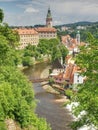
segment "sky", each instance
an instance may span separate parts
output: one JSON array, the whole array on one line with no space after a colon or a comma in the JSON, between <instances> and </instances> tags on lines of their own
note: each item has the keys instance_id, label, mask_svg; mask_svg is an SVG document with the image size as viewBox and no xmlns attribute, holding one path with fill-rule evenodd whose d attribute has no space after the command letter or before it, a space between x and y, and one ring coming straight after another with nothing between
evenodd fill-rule
<instances>
[{"instance_id":1,"label":"sky","mask_svg":"<svg viewBox=\"0 0 98 130\"><path fill-rule=\"evenodd\" d=\"M59 25L64 24L77 22L82 21L89 21L94 22L98 21L98 0L0 0L0 8L3 9L4 15L4 22L6 22L11 26L33 26L37 24L40 24L45 25L46 17L48 8L50 7L53 20L53 25Z\"/></svg>"}]
</instances>

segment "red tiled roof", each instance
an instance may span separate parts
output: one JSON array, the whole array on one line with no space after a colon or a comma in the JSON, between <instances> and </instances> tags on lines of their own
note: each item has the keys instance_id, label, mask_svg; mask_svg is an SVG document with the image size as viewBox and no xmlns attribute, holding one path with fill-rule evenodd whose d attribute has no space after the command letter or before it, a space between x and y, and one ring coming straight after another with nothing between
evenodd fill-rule
<instances>
[{"instance_id":1,"label":"red tiled roof","mask_svg":"<svg viewBox=\"0 0 98 130\"><path fill-rule=\"evenodd\" d=\"M65 73L61 73L56 76L54 76L55 82L60 83L64 83L64 81L68 81L68 83L72 84L73 83L74 75L75 72L80 72L80 67L79 67L74 64L72 64L70 63L66 68L66 69Z\"/></svg>"},{"instance_id":2,"label":"red tiled roof","mask_svg":"<svg viewBox=\"0 0 98 130\"><path fill-rule=\"evenodd\" d=\"M31 29L23 28L18 28L20 29L15 29L18 33L19 35L26 34L34 34L32 35L37 34L38 34L38 32L32 28Z\"/></svg>"},{"instance_id":3,"label":"red tiled roof","mask_svg":"<svg viewBox=\"0 0 98 130\"><path fill-rule=\"evenodd\" d=\"M53 28L45 27L39 27L34 29L38 32L56 32L57 30L56 29L52 27Z\"/></svg>"},{"instance_id":4,"label":"red tiled roof","mask_svg":"<svg viewBox=\"0 0 98 130\"><path fill-rule=\"evenodd\" d=\"M73 83L74 73L76 72L80 72L80 67L76 66L78 65L73 64L69 64L69 66L67 66L66 71L63 78L66 80L67 80L71 83Z\"/></svg>"},{"instance_id":5,"label":"red tiled roof","mask_svg":"<svg viewBox=\"0 0 98 130\"><path fill-rule=\"evenodd\" d=\"M66 69L66 71L64 75L63 76L63 77L65 80L69 80L69 82L73 71L74 64L73 66L73 64L69 64Z\"/></svg>"}]
</instances>

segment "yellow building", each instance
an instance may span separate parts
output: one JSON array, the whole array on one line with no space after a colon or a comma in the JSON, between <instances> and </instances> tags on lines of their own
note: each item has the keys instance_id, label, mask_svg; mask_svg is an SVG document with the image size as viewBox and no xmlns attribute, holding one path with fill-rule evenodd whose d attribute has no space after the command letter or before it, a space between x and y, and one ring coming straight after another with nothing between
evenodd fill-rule
<instances>
[{"instance_id":1,"label":"yellow building","mask_svg":"<svg viewBox=\"0 0 98 130\"><path fill-rule=\"evenodd\" d=\"M31 28L30 29L24 28L18 28L20 29L16 29L16 30L18 33L20 37L20 43L19 41L20 45L19 44L18 49L23 49L30 44L33 45L38 45L39 41L39 34L38 33L35 29Z\"/></svg>"},{"instance_id":2,"label":"yellow building","mask_svg":"<svg viewBox=\"0 0 98 130\"><path fill-rule=\"evenodd\" d=\"M31 28L21 28L15 29L18 33L20 37L20 46L19 44L18 49L23 49L30 44L32 45L36 45L37 46L39 42L39 39L48 39L57 38L57 30L53 27L52 26L52 20L51 11L49 7L47 14L46 21L46 25L45 27Z\"/></svg>"},{"instance_id":3,"label":"yellow building","mask_svg":"<svg viewBox=\"0 0 98 130\"><path fill-rule=\"evenodd\" d=\"M52 28L48 27L39 27L35 29L38 33L39 35L39 39L46 39L57 38L57 30L55 28L51 27Z\"/></svg>"}]
</instances>

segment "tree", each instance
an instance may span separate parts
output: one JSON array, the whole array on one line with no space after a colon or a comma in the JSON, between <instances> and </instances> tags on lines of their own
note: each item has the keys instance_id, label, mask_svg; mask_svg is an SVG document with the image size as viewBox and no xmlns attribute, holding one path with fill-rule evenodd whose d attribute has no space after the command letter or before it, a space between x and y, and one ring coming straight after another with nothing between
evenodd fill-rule
<instances>
[{"instance_id":1,"label":"tree","mask_svg":"<svg viewBox=\"0 0 98 130\"><path fill-rule=\"evenodd\" d=\"M25 56L22 61L23 66L32 66L33 64L33 62L30 56Z\"/></svg>"},{"instance_id":2,"label":"tree","mask_svg":"<svg viewBox=\"0 0 98 130\"><path fill-rule=\"evenodd\" d=\"M34 92L32 88L32 85L28 80L26 76L24 76L22 72L18 70L17 66L19 61L18 60L18 54L19 54L17 50L15 50L15 46L14 46L17 41L17 35L7 26L9 25L0 25L0 130L6 130L5 124L5 120L9 119L9 118L19 123L21 128L26 128L30 127L30 130L50 130L50 126L46 123L45 119L40 118L39 119L35 113L36 102L35 101ZM27 59L28 61L28 57L26 57ZM31 62L30 63L31 65Z\"/></svg>"},{"instance_id":3,"label":"tree","mask_svg":"<svg viewBox=\"0 0 98 130\"><path fill-rule=\"evenodd\" d=\"M1 8L0 10L0 23L2 23L4 16L3 10Z\"/></svg>"},{"instance_id":4,"label":"tree","mask_svg":"<svg viewBox=\"0 0 98 130\"><path fill-rule=\"evenodd\" d=\"M54 61L61 58L61 56L62 56L59 48L57 47L53 47L52 50L53 48L51 56L52 57L52 61Z\"/></svg>"},{"instance_id":5,"label":"tree","mask_svg":"<svg viewBox=\"0 0 98 130\"><path fill-rule=\"evenodd\" d=\"M4 23L2 27L0 24L0 34L6 37L7 40L9 45L13 48L16 49L16 48L19 44L19 36L17 32L12 30L8 25L7 23Z\"/></svg>"},{"instance_id":6,"label":"tree","mask_svg":"<svg viewBox=\"0 0 98 130\"><path fill-rule=\"evenodd\" d=\"M87 39L89 44L86 46L82 47L79 55L77 55L76 59L76 63L80 66L82 71L82 75L86 76L86 80L83 84L78 86L78 91L74 99L74 101L78 102L79 104L79 106L74 109L74 112L77 117L80 113L80 112L85 110L86 112L85 114L81 116L81 117L78 121L73 124L75 125L73 125L75 129L78 127L85 125L85 124L90 125L95 125L98 129L98 39L96 39L90 34L89 34Z\"/></svg>"},{"instance_id":7,"label":"tree","mask_svg":"<svg viewBox=\"0 0 98 130\"><path fill-rule=\"evenodd\" d=\"M64 64L65 62L65 57L67 56L68 52L67 48L62 44L58 47L60 47L60 51L62 56L63 62Z\"/></svg>"}]
</instances>

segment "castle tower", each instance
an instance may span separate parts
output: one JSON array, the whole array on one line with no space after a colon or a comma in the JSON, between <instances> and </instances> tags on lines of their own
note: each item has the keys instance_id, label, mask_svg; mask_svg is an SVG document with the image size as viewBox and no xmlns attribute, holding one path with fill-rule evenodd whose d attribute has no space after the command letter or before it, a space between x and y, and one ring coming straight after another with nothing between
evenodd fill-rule
<instances>
[{"instance_id":1,"label":"castle tower","mask_svg":"<svg viewBox=\"0 0 98 130\"><path fill-rule=\"evenodd\" d=\"M51 11L49 7L48 10L46 20L46 27L52 27L52 20Z\"/></svg>"},{"instance_id":2,"label":"castle tower","mask_svg":"<svg viewBox=\"0 0 98 130\"><path fill-rule=\"evenodd\" d=\"M76 36L77 44L80 45L80 32L78 30Z\"/></svg>"}]
</instances>

